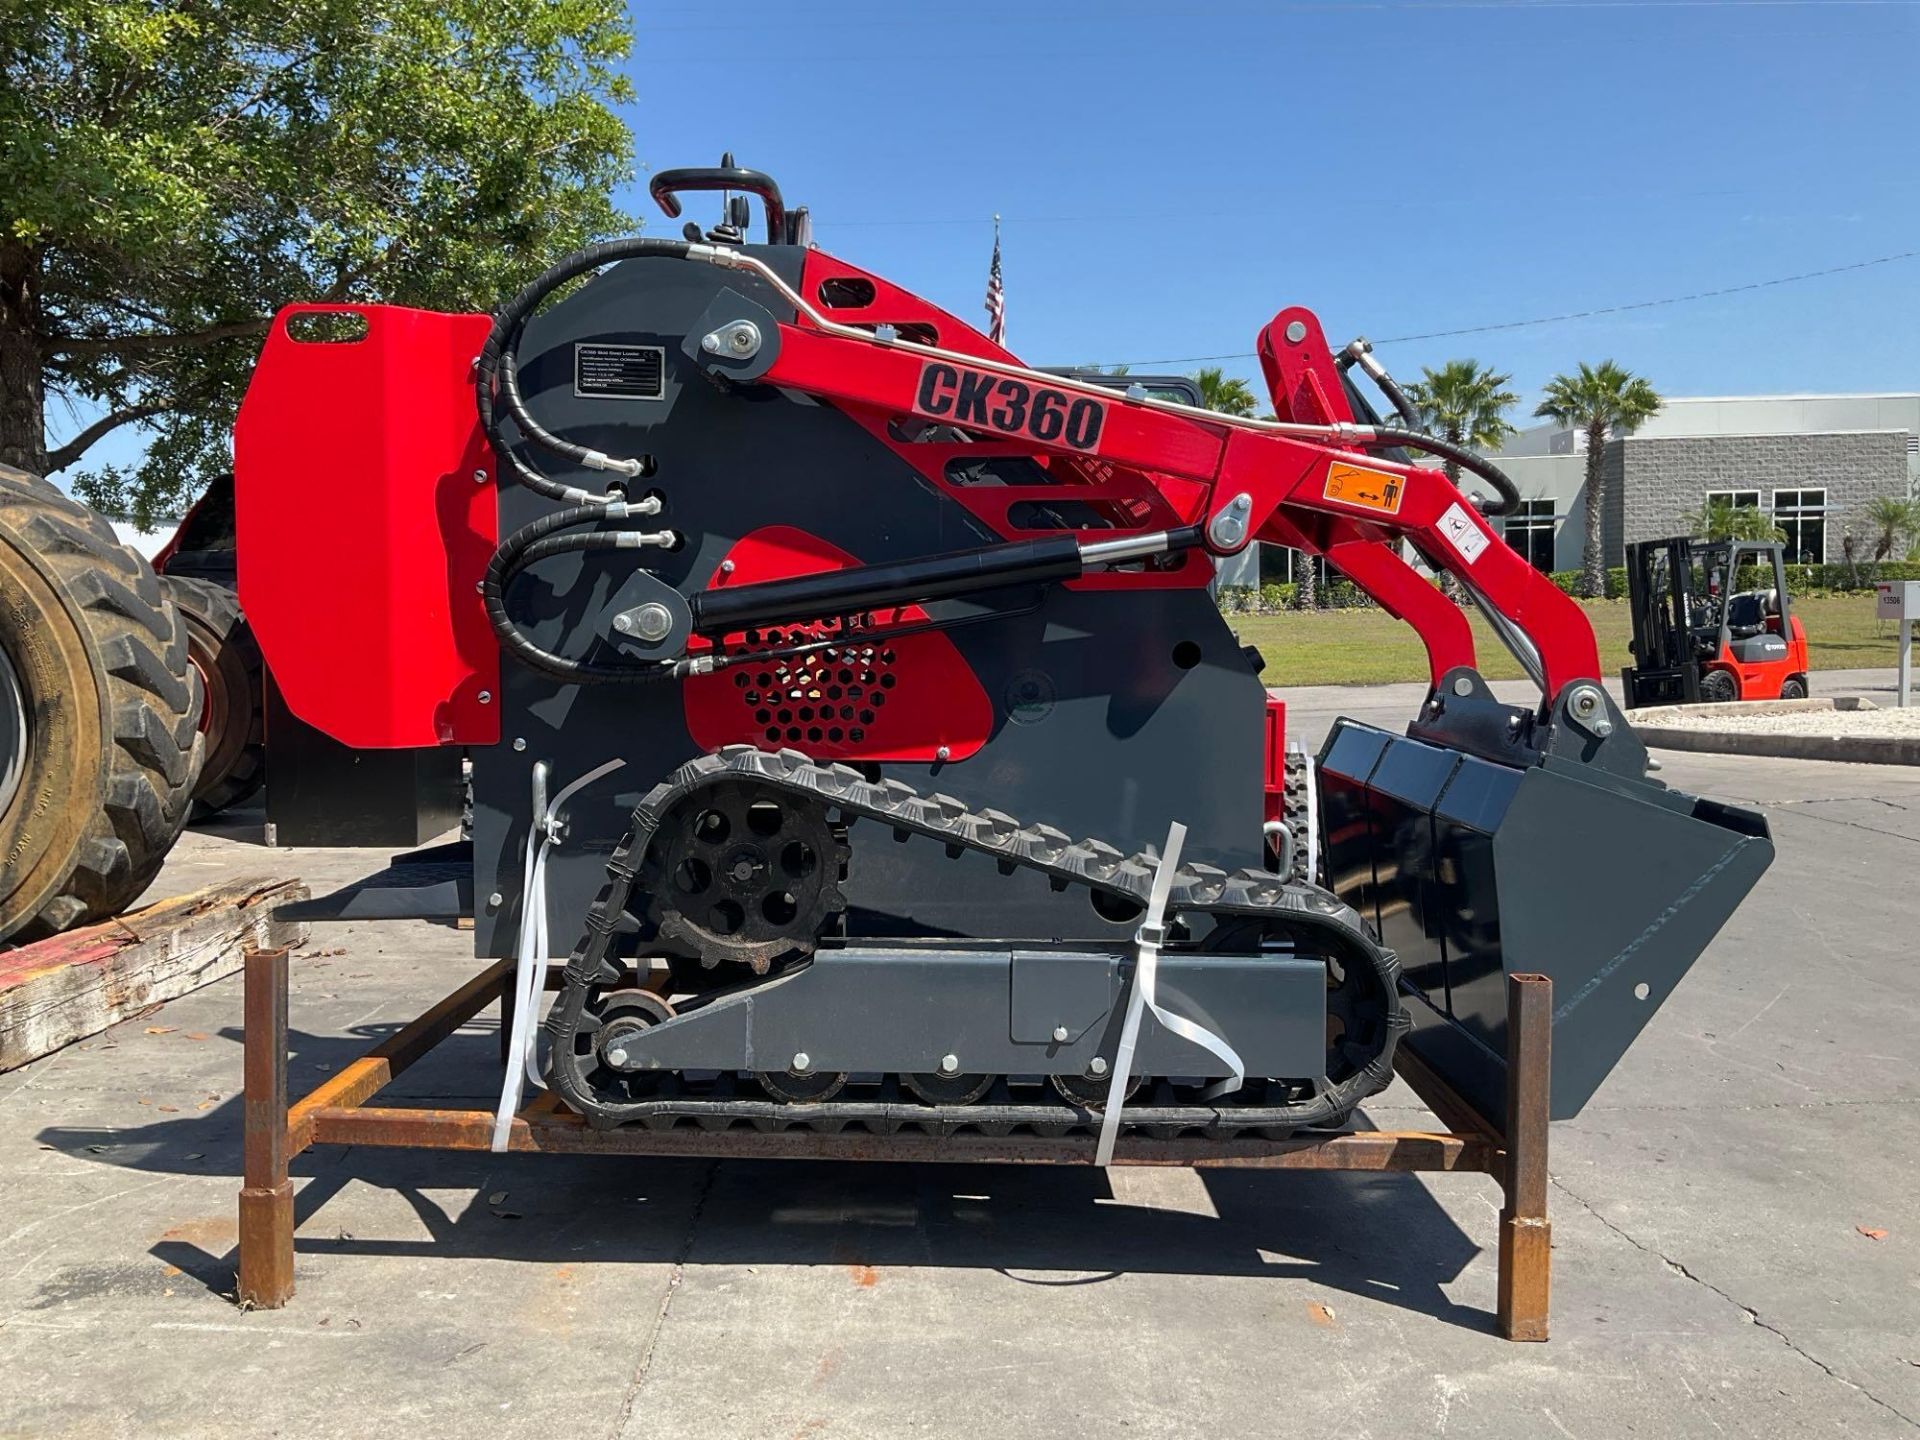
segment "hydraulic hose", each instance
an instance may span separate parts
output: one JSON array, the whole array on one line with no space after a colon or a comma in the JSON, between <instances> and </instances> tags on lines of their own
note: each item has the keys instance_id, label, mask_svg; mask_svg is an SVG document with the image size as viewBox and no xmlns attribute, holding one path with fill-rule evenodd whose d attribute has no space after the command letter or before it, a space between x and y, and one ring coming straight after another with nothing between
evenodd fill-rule
<instances>
[{"instance_id":1,"label":"hydraulic hose","mask_svg":"<svg viewBox=\"0 0 1920 1440\"><path fill-rule=\"evenodd\" d=\"M576 525L626 519L631 513L652 513L652 507L645 509L620 502L579 505L544 516L512 534L496 549L481 583L482 602L493 630L507 652L536 671L567 683L592 684L661 678L672 672L672 665L656 661L617 665L576 660L545 650L515 627L506 609L505 593L514 576L546 556L576 550L603 550L672 543L664 536L628 531L598 531L569 536L555 534Z\"/></svg>"},{"instance_id":2,"label":"hydraulic hose","mask_svg":"<svg viewBox=\"0 0 1920 1440\"><path fill-rule=\"evenodd\" d=\"M519 481L540 494L569 505L604 505L617 502L618 495L603 495L557 481L521 460L502 428L502 419L510 416L522 440L545 449L583 468L607 471L633 479L645 473L644 462L636 459L618 459L552 435L529 414L519 391L515 353L525 323L548 295L570 280L620 260L644 257L686 259L693 247L688 241L635 237L594 244L572 254L531 281L495 314L491 331L475 366L476 403L482 427L503 464ZM496 398L505 414L496 411Z\"/></svg>"},{"instance_id":3,"label":"hydraulic hose","mask_svg":"<svg viewBox=\"0 0 1920 1440\"><path fill-rule=\"evenodd\" d=\"M1514 482L1490 460L1466 448L1418 430L1377 425L1368 438L1360 442L1369 447L1400 446L1432 454L1453 462L1492 485L1499 494L1499 503L1487 507L1484 513L1494 517L1515 513L1522 499Z\"/></svg>"}]
</instances>

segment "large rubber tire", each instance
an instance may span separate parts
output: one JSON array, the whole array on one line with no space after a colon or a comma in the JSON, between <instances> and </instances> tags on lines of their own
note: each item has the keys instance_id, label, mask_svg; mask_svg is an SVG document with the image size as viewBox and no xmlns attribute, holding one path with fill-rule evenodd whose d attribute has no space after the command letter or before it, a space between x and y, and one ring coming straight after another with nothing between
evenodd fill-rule
<instances>
[{"instance_id":1,"label":"large rubber tire","mask_svg":"<svg viewBox=\"0 0 1920 1440\"><path fill-rule=\"evenodd\" d=\"M189 656L202 682L205 698L200 726L206 757L193 793L193 819L206 819L253 796L265 781L264 662L234 591L211 580L167 575L161 578L168 595L187 621Z\"/></svg>"},{"instance_id":2,"label":"large rubber tire","mask_svg":"<svg viewBox=\"0 0 1920 1440\"><path fill-rule=\"evenodd\" d=\"M1808 697L1808 683L1805 675L1795 675L1782 682L1780 699L1803 699Z\"/></svg>"},{"instance_id":3,"label":"large rubber tire","mask_svg":"<svg viewBox=\"0 0 1920 1440\"><path fill-rule=\"evenodd\" d=\"M25 726L16 780L0 811L0 939L30 940L121 912L147 888L187 819L190 795L201 763L200 688L189 664L186 627L145 559L121 543L104 519L35 476L0 465L0 644Z\"/></svg>"}]
</instances>

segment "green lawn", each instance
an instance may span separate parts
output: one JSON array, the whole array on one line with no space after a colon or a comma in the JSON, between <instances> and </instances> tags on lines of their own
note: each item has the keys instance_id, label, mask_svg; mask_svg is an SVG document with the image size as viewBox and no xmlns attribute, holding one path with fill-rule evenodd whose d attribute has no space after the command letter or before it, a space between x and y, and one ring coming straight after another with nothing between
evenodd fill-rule
<instances>
[{"instance_id":1,"label":"green lawn","mask_svg":"<svg viewBox=\"0 0 1920 1440\"><path fill-rule=\"evenodd\" d=\"M1411 681L1427 680L1425 651L1412 628L1376 609L1228 616L1244 643L1256 644L1269 662L1262 678L1273 686ZM1893 624L1875 621L1873 591L1862 593L1806 596L1792 602L1808 636L1811 669L1895 667L1898 647ZM1631 621L1624 600L1581 602L1595 630L1605 673L1615 675L1626 663ZM1474 612L1472 619L1482 671L1490 678L1521 678L1522 671Z\"/></svg>"}]
</instances>

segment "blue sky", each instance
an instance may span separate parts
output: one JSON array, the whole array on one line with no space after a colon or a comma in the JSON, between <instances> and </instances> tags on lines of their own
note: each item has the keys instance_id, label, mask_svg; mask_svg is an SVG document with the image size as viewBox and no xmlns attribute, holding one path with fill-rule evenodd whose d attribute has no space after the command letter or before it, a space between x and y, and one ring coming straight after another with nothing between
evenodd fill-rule
<instances>
[{"instance_id":1,"label":"blue sky","mask_svg":"<svg viewBox=\"0 0 1920 1440\"><path fill-rule=\"evenodd\" d=\"M1920 250L1920 108L1913 99L1920 7L1910 0L1395 0L1318 3L973 0L936 5L837 0L780 5L636 5L630 122L642 171L628 202L657 234L677 231L643 196L646 170L716 162L723 150L779 179L790 202L812 207L819 244L980 324L994 213L1002 213L1009 344L1033 364L1130 363L1188 373L1207 357L1248 353L1262 324L1289 303L1315 308L1335 338L1409 336L1697 293ZM1724 297L1539 326L1381 345L1386 364L1401 377L1467 355L1510 372L1529 409L1546 377L1583 359L1615 358L1672 395L1920 389L1920 257ZM123 431L88 460L127 460L139 441ZM688 214L710 221L718 202L691 196ZM1252 359L1223 359L1228 372L1257 377Z\"/></svg>"},{"instance_id":2,"label":"blue sky","mask_svg":"<svg viewBox=\"0 0 1920 1440\"><path fill-rule=\"evenodd\" d=\"M1010 344L1031 363L1138 362L1249 352L1259 327L1285 304L1308 304L1338 338L1418 334L1710 290L1920 249L1920 109L1913 98L1920 9L1911 3L1732 3L1679 0L1286 4L983 0L928 6L849 0L800 6L637 6L632 128L641 162L654 167L714 163L725 148L813 208L820 244L979 323L994 212L1002 213ZM1393 344L1381 352L1397 375L1464 354L1509 370L1529 401L1547 376L1582 359L1616 358L1673 395L1920 387L1920 258L1741 295L1513 331ZM1258 367L1242 358L1219 362L1252 378Z\"/></svg>"}]
</instances>

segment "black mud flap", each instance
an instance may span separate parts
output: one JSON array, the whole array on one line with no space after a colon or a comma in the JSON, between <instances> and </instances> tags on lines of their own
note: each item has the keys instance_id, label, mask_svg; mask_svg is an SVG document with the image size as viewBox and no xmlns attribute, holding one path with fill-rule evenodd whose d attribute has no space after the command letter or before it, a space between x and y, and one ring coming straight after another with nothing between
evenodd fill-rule
<instances>
[{"instance_id":1,"label":"black mud flap","mask_svg":"<svg viewBox=\"0 0 1920 1440\"><path fill-rule=\"evenodd\" d=\"M1414 1023L1405 1044L1485 1115L1503 1117L1506 1093L1506 974L1540 972L1555 982L1550 1104L1555 1120L1577 1114L1772 861L1774 851L1764 817L1553 753L1516 766L1341 719L1320 754L1320 790L1328 885L1366 918L1403 961L1405 998Z\"/></svg>"}]
</instances>

